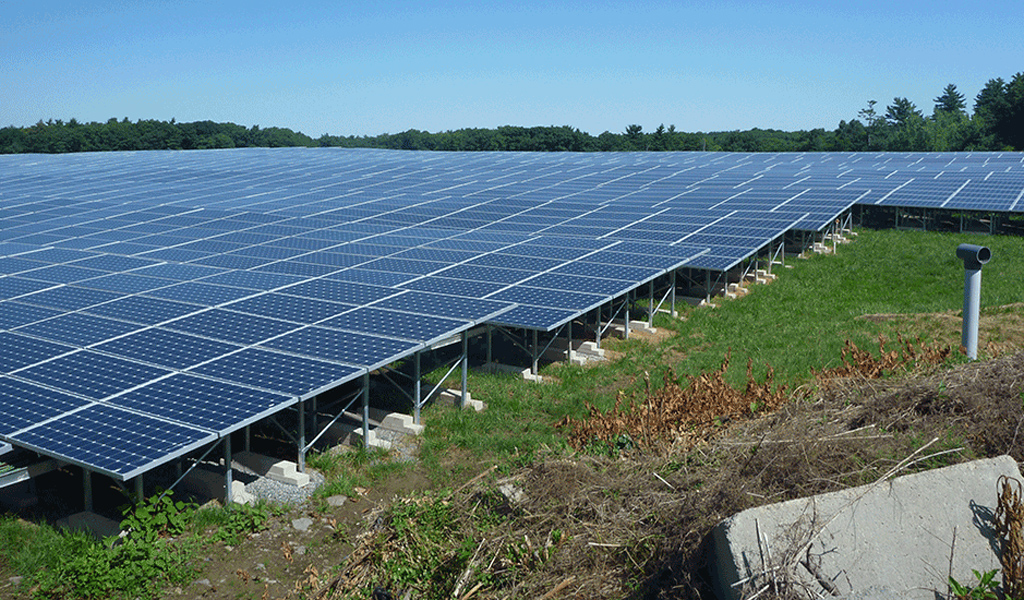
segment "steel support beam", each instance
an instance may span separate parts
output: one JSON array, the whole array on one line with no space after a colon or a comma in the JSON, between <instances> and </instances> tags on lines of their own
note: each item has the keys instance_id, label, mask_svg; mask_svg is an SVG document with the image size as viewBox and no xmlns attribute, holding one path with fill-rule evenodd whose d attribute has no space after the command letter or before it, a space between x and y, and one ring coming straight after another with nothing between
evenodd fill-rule
<instances>
[{"instance_id":1,"label":"steel support beam","mask_svg":"<svg viewBox=\"0 0 1024 600\"><path fill-rule=\"evenodd\" d=\"M94 507L93 500L93 495L92 472L84 467L83 469L83 502L84 510L88 512L92 512Z\"/></svg>"},{"instance_id":2,"label":"steel support beam","mask_svg":"<svg viewBox=\"0 0 1024 600\"><path fill-rule=\"evenodd\" d=\"M229 505L233 502L232 478L233 480L232 458L231 435L229 434L224 437L224 466L225 488L225 506Z\"/></svg>"},{"instance_id":3,"label":"steel support beam","mask_svg":"<svg viewBox=\"0 0 1024 600\"><path fill-rule=\"evenodd\" d=\"M365 450L369 450L369 371L363 374L362 405L362 422L363 446Z\"/></svg>"},{"instance_id":4,"label":"steel support beam","mask_svg":"<svg viewBox=\"0 0 1024 600\"><path fill-rule=\"evenodd\" d=\"M414 399L414 424L420 424L421 412L421 408L423 404L421 381L421 351L417 351L414 355L414 362L413 385L414 391L413 395Z\"/></svg>"},{"instance_id":5,"label":"steel support beam","mask_svg":"<svg viewBox=\"0 0 1024 600\"><path fill-rule=\"evenodd\" d=\"M468 333L465 329L461 334L461 348L462 352L461 363L461 391L459 405L460 410L466 406L468 399L468 386L467 382L468 374Z\"/></svg>"},{"instance_id":6,"label":"steel support beam","mask_svg":"<svg viewBox=\"0 0 1024 600\"><path fill-rule=\"evenodd\" d=\"M298 419L297 436L297 463L299 472L305 472L306 431L305 414L305 400L300 400L297 405Z\"/></svg>"}]
</instances>

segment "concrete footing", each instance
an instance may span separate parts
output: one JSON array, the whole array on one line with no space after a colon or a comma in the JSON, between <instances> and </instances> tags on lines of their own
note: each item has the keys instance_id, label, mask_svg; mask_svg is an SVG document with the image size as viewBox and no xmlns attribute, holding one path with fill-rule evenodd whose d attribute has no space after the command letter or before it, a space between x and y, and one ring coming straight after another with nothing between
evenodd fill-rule
<instances>
[{"instance_id":1,"label":"concrete footing","mask_svg":"<svg viewBox=\"0 0 1024 600\"><path fill-rule=\"evenodd\" d=\"M721 522L712 532L715 555L712 565L717 595L724 600L739 600L786 581L788 590L804 590L807 598L836 596L928 600L946 596L949 574L964 584L974 584L973 569L982 572L1000 568L993 519L998 501L998 479L1003 476L1020 479L1019 467L1011 457L1004 456L913 474L879 483L747 510Z\"/></svg>"}]
</instances>

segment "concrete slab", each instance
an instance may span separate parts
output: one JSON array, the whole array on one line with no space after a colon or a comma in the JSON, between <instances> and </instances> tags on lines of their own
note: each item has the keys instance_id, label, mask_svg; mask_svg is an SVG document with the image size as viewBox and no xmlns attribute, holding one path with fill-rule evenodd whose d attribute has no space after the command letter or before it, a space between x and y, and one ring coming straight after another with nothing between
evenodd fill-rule
<instances>
[{"instance_id":1,"label":"concrete slab","mask_svg":"<svg viewBox=\"0 0 1024 600\"><path fill-rule=\"evenodd\" d=\"M1000 476L1022 478L1015 460L1004 456L904 476L885 482L743 511L717 525L711 533L716 555L712 571L719 598L732 600L747 597L775 581L789 580L807 596L877 597L878 586L885 586L884 597L911 600L932 600L946 595L949 572L961 583L974 583L972 569L983 572L1000 567L992 530L998 495L997 482Z\"/></svg>"}]
</instances>

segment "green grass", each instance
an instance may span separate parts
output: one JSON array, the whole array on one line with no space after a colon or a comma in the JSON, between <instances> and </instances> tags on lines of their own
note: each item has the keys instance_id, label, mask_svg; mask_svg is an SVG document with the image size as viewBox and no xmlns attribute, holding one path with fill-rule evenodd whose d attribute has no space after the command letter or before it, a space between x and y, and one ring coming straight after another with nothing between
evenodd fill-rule
<instances>
[{"instance_id":1,"label":"green grass","mask_svg":"<svg viewBox=\"0 0 1024 600\"><path fill-rule=\"evenodd\" d=\"M672 330L676 335L657 346L643 340L609 341L606 345L624 353L622 360L586 368L563 365L546 365L541 372L558 380L541 386L512 377L470 373L469 386L474 397L489 404L483 413L461 412L439 405L428 408L423 457L440 474L445 456L457 449L475 456L507 457L528 455L543 447L564 448L564 438L551 425L566 415L581 417L588 402L604 410L613 405L618 389L631 393L642 390L644 371L650 372L653 385L659 385L668 369L691 377L718 368L727 352L732 354L727 380L736 387L744 382L748 359L753 360L755 377L763 378L768 364L775 370L775 381L792 389L813 379L811 370L839 365L845 339L875 352L879 333L893 339L897 331L895 322L876 322L857 318L866 314L911 314L961 310L963 299L963 265L954 253L958 244L967 242L991 247L993 259L983 270L982 309L1024 302L1024 278L1019 276L1024 259L1024 240L1018 237L959 235L892 230L861 232L855 243L840 245L837 255L813 255L808 259L786 259L791 268L774 267L780 278L772 284L751 286L751 293L737 301L723 301L715 308L684 308L682 320L657 315L655 326Z\"/></svg>"}]
</instances>

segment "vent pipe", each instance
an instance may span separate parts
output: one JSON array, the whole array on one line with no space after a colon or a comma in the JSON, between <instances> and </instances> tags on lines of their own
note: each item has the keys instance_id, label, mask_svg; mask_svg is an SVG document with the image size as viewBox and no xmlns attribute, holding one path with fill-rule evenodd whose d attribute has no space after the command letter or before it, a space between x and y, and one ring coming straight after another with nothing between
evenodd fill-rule
<instances>
[{"instance_id":1,"label":"vent pipe","mask_svg":"<svg viewBox=\"0 0 1024 600\"><path fill-rule=\"evenodd\" d=\"M962 345L965 349L968 357L974 361L977 357L978 326L981 284L981 268L991 259L991 251L987 247L969 244L960 244L956 251L956 256L964 261L965 274L963 316L962 337Z\"/></svg>"}]
</instances>

